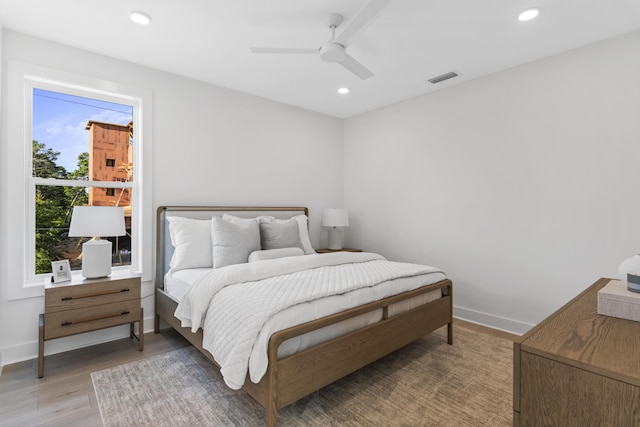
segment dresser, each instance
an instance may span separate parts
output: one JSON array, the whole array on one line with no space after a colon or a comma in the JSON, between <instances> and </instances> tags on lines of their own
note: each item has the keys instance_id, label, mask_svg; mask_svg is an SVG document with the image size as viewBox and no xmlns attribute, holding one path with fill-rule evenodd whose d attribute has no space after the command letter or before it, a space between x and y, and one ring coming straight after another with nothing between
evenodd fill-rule
<instances>
[{"instance_id":1,"label":"dresser","mask_svg":"<svg viewBox=\"0 0 640 427\"><path fill-rule=\"evenodd\" d=\"M514 426L640 426L640 322L636 322L597 314L597 292L611 280L603 278L597 281L583 292L531 330L514 344Z\"/></svg>"},{"instance_id":2,"label":"dresser","mask_svg":"<svg viewBox=\"0 0 640 427\"><path fill-rule=\"evenodd\" d=\"M125 324L130 324L130 337L139 339L139 350L143 351L143 310L141 306L141 281L139 276L115 275L98 279L84 279L76 276L71 282L51 283L45 283L45 304L44 313L39 316L38 376L42 378L44 374L44 343L49 340ZM134 325L138 321L138 335L134 335Z\"/></svg>"}]
</instances>

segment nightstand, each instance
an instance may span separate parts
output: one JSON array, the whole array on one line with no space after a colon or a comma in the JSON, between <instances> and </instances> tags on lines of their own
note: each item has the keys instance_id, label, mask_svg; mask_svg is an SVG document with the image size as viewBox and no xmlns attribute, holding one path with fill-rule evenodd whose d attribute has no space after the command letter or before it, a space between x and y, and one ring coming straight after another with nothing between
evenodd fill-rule
<instances>
[{"instance_id":1,"label":"nightstand","mask_svg":"<svg viewBox=\"0 0 640 427\"><path fill-rule=\"evenodd\" d=\"M74 277L72 281L57 283L45 283L45 312L39 316L39 332L38 375L41 379L44 374L44 342L53 339L125 324L130 324L130 338L137 338L139 342L139 351L143 351L143 310L141 306L141 280L139 276L113 274L113 276L97 279L85 279L81 277ZM138 336L134 334L134 322L138 322Z\"/></svg>"},{"instance_id":2,"label":"nightstand","mask_svg":"<svg viewBox=\"0 0 640 427\"><path fill-rule=\"evenodd\" d=\"M316 253L324 254L325 253L331 253L344 251L345 252L362 252L362 249L347 248L335 249L330 249L324 248L322 249L316 249Z\"/></svg>"}]
</instances>

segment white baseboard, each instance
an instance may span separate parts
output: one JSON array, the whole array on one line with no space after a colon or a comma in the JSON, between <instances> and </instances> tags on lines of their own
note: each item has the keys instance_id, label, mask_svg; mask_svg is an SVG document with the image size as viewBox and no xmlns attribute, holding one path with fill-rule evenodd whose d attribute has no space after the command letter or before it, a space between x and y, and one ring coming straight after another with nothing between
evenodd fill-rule
<instances>
[{"instance_id":1,"label":"white baseboard","mask_svg":"<svg viewBox=\"0 0 640 427\"><path fill-rule=\"evenodd\" d=\"M466 321L517 335L522 335L535 326L535 325L485 313L454 305L453 310L454 317Z\"/></svg>"},{"instance_id":2,"label":"white baseboard","mask_svg":"<svg viewBox=\"0 0 640 427\"><path fill-rule=\"evenodd\" d=\"M47 341L45 343L45 356L103 343L129 337L129 324L81 334ZM38 356L38 340L29 342L13 346L0 349L0 373L3 366L37 358ZM154 316L144 318L144 325L143 329L145 333L153 332L154 328Z\"/></svg>"}]
</instances>

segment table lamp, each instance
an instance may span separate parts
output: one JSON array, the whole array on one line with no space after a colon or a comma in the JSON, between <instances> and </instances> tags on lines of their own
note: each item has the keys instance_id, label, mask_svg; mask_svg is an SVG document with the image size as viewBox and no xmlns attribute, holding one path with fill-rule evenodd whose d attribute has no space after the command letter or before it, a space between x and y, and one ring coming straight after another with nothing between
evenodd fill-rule
<instances>
[{"instance_id":1,"label":"table lamp","mask_svg":"<svg viewBox=\"0 0 640 427\"><path fill-rule=\"evenodd\" d=\"M100 239L100 237L122 236L126 233L123 207L93 206L74 206L69 232L69 237L92 237L93 239L86 242L82 245L82 276L88 279L106 277L111 273L112 257L112 242Z\"/></svg>"},{"instance_id":2,"label":"table lamp","mask_svg":"<svg viewBox=\"0 0 640 427\"><path fill-rule=\"evenodd\" d=\"M618 271L620 275L620 280L627 283L627 289L632 292L640 293L640 254L637 254L632 257L625 260L620 264Z\"/></svg>"},{"instance_id":3,"label":"table lamp","mask_svg":"<svg viewBox=\"0 0 640 427\"><path fill-rule=\"evenodd\" d=\"M341 228L349 226L348 213L347 209L335 208L328 208L323 211L322 222L322 226L326 227L330 227L328 238L328 249L337 250L342 249L342 232Z\"/></svg>"}]
</instances>

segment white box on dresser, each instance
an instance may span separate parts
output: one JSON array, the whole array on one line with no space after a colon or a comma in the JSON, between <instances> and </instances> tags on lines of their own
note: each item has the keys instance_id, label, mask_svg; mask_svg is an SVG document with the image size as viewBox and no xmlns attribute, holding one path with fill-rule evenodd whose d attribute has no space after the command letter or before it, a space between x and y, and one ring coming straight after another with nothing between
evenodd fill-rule
<instances>
[{"instance_id":1,"label":"white box on dresser","mask_svg":"<svg viewBox=\"0 0 640 427\"><path fill-rule=\"evenodd\" d=\"M598 291L598 314L636 321L640 321L640 293L631 292L627 288L627 283L619 280L611 280L608 284Z\"/></svg>"}]
</instances>

